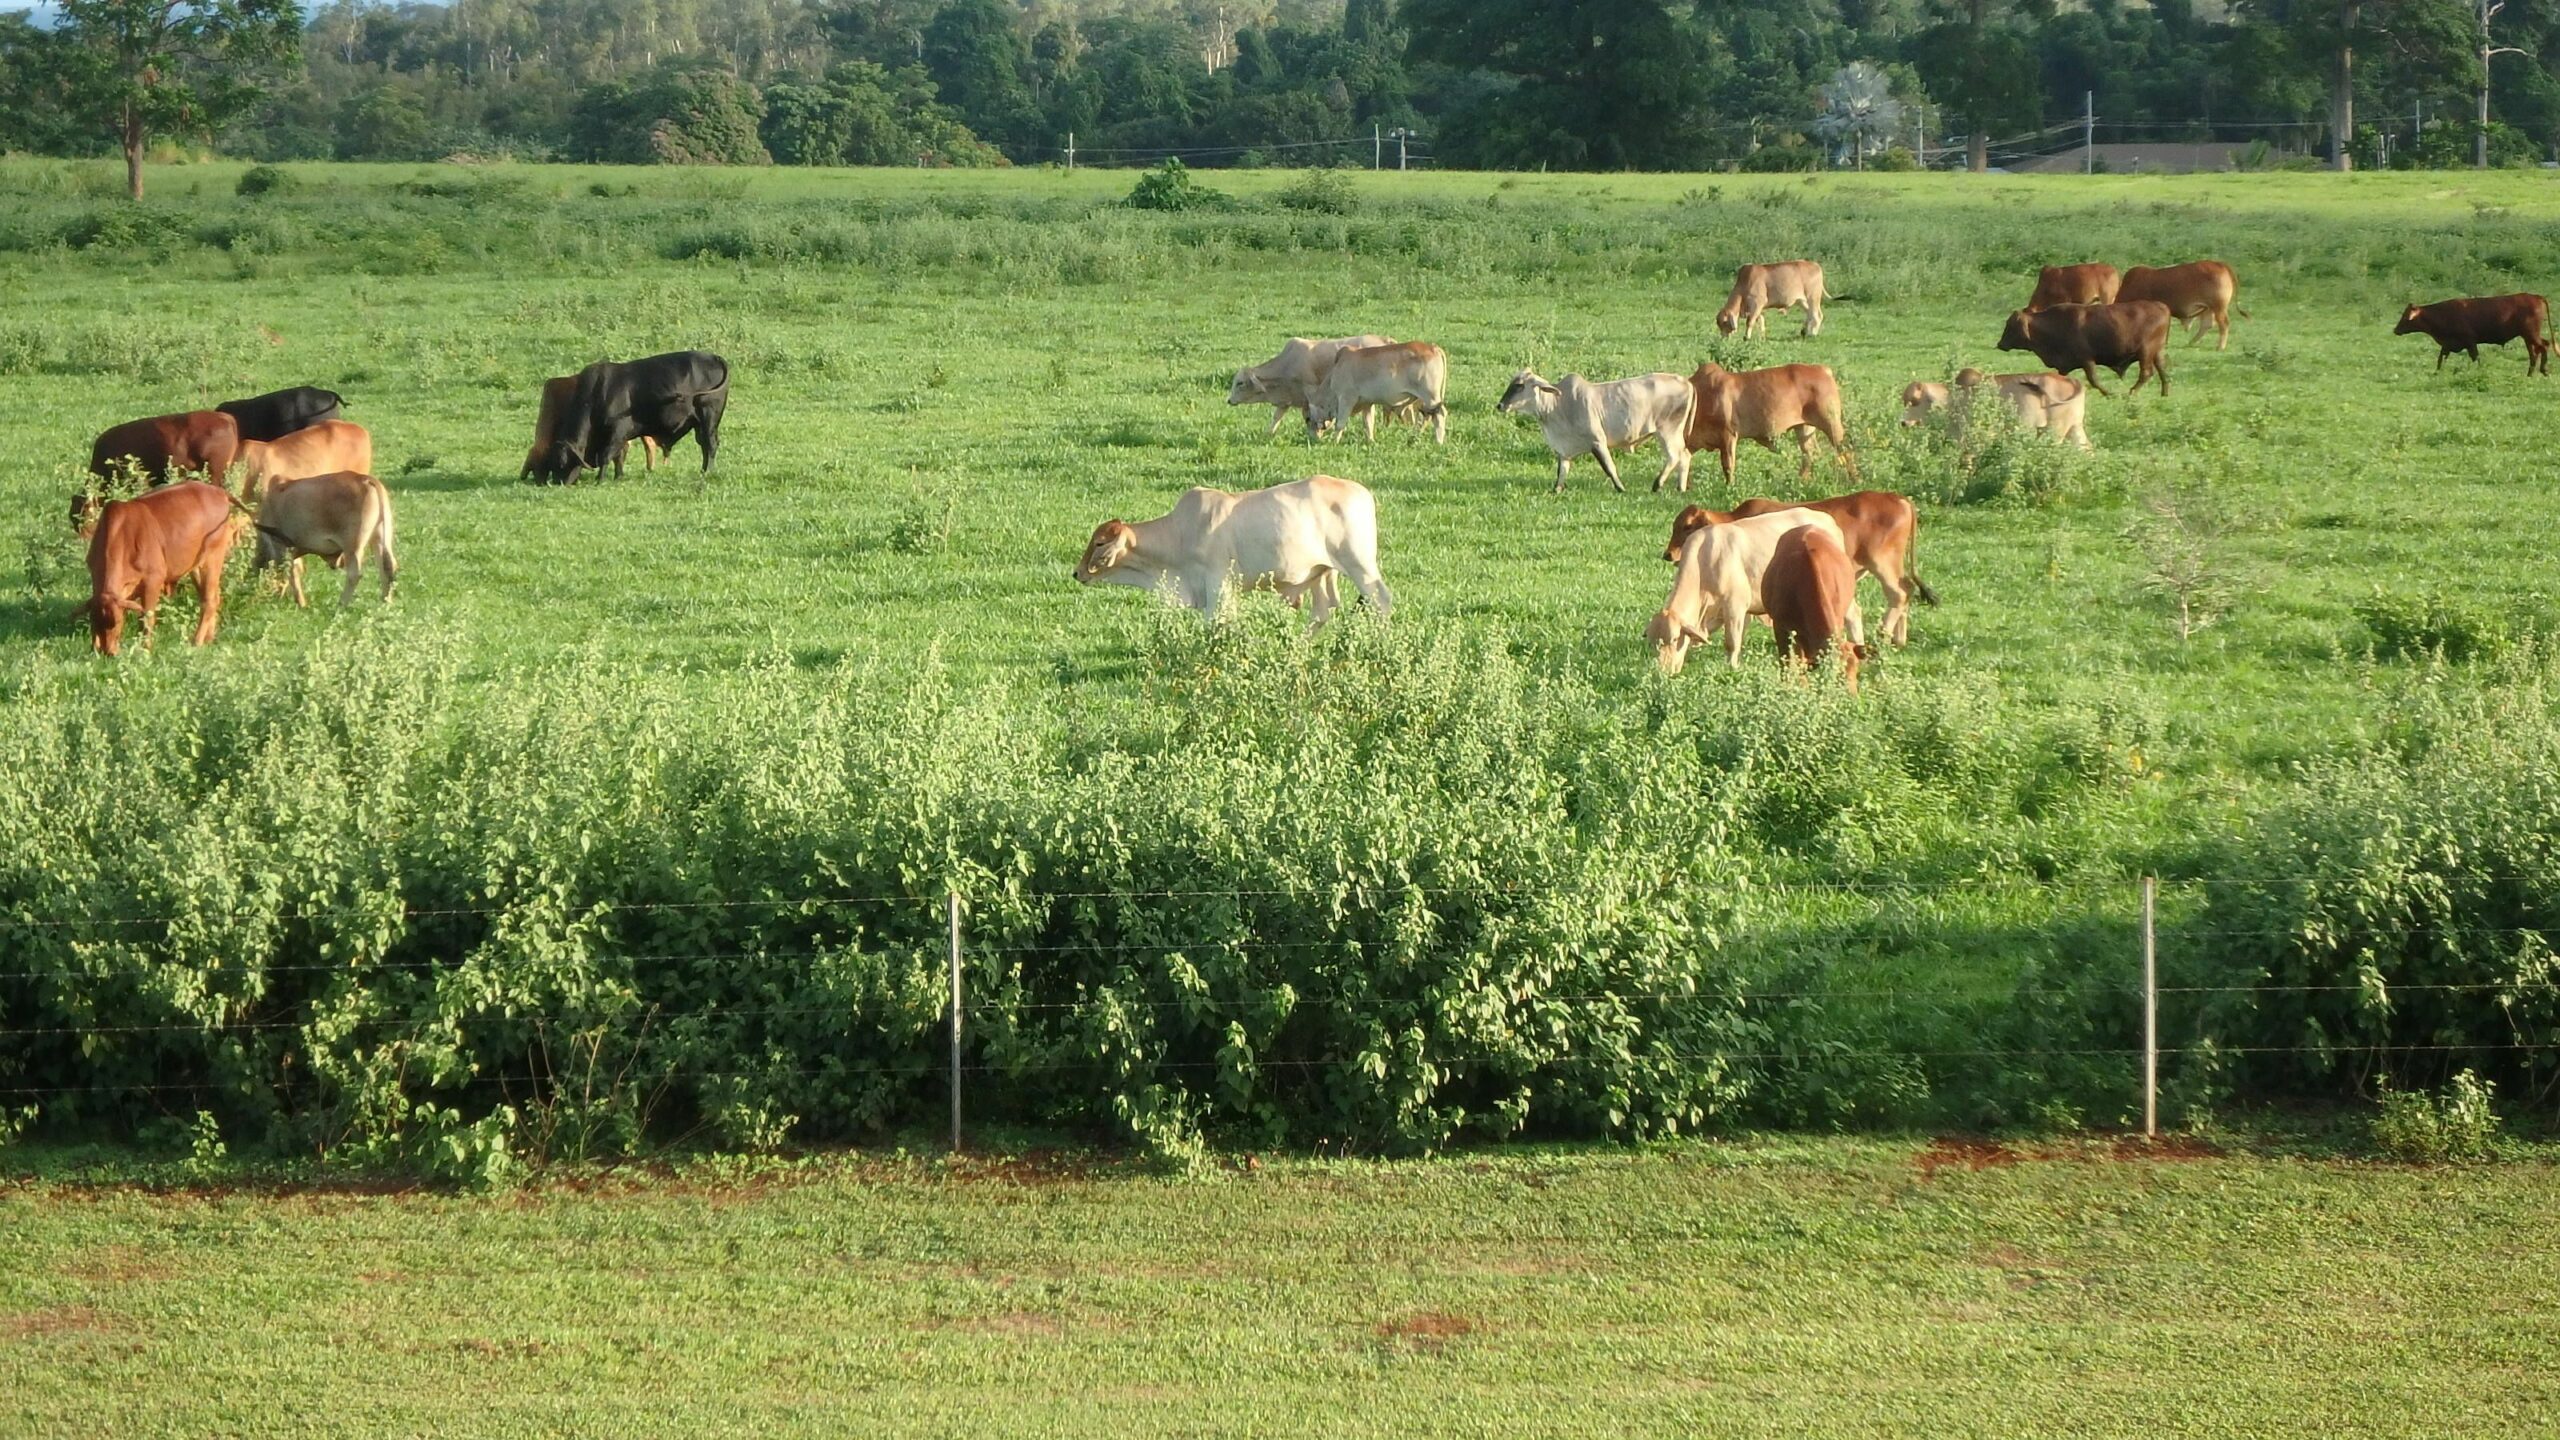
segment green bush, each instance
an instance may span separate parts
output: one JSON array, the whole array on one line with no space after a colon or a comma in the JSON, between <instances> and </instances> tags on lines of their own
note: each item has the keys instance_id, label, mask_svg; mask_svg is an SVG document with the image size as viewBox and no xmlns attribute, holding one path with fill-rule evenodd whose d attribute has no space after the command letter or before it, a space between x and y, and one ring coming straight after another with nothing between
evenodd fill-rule
<instances>
[{"instance_id":1,"label":"green bush","mask_svg":"<svg viewBox=\"0 0 2560 1440\"><path fill-rule=\"evenodd\" d=\"M1228 210L1236 207L1233 198L1225 193L1200 184L1179 159L1169 158L1156 168L1144 173L1125 202L1135 209L1158 211Z\"/></svg>"},{"instance_id":2,"label":"green bush","mask_svg":"<svg viewBox=\"0 0 2560 1440\"><path fill-rule=\"evenodd\" d=\"M1349 177L1339 171L1330 169L1307 169L1276 193L1275 200L1283 208L1299 212L1344 215L1354 213L1359 207L1359 194Z\"/></svg>"},{"instance_id":3,"label":"green bush","mask_svg":"<svg viewBox=\"0 0 2560 1440\"><path fill-rule=\"evenodd\" d=\"M2438 654L2451 663L2494 657L2509 647L2513 636L2504 621L2434 590L2415 593L2386 592L2377 586L2373 596L2355 603L2354 611L2371 635L2374 654L2385 659L2422 658Z\"/></svg>"},{"instance_id":4,"label":"green bush","mask_svg":"<svg viewBox=\"0 0 2560 1440\"><path fill-rule=\"evenodd\" d=\"M292 173L276 165L261 164L244 171L235 188L237 194L246 197L291 194L300 187L300 182Z\"/></svg>"},{"instance_id":5,"label":"green bush","mask_svg":"<svg viewBox=\"0 0 2560 1440\"><path fill-rule=\"evenodd\" d=\"M2371 1123L2371 1138L2376 1152L2388 1158L2416 1164L2479 1163L2496 1157L2501 1123L2493 1108L2493 1086L2466 1068L2450 1081L2440 1096L2421 1091L2395 1090L2386 1084L2379 1095L2379 1108Z\"/></svg>"}]
</instances>

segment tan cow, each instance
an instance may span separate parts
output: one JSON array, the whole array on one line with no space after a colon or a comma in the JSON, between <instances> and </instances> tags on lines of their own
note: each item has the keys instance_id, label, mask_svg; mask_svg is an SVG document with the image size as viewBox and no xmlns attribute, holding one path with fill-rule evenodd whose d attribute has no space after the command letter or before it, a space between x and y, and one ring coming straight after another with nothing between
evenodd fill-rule
<instances>
[{"instance_id":1,"label":"tan cow","mask_svg":"<svg viewBox=\"0 0 2560 1440\"><path fill-rule=\"evenodd\" d=\"M1765 336L1765 315L1770 311L1785 311L1801 306L1807 311L1801 334L1812 337L1821 331L1822 309L1826 296L1822 266L1810 260L1744 264L1737 270L1732 291L1715 317L1719 333L1733 334L1738 325L1747 340L1755 331Z\"/></svg>"},{"instance_id":2,"label":"tan cow","mask_svg":"<svg viewBox=\"0 0 2560 1440\"><path fill-rule=\"evenodd\" d=\"M1761 586L1778 538L1799 527L1813 526L1839 545L1840 530L1831 516L1807 508L1789 508L1758 516L1700 527L1683 542L1672 592L1664 608L1647 624L1646 637L1655 648L1657 664L1666 676L1681 671L1689 647L1705 643L1721 628L1729 664L1738 667L1749 617L1767 613ZM1864 644L1863 625L1853 598L1846 619L1853 643Z\"/></svg>"},{"instance_id":3,"label":"tan cow","mask_svg":"<svg viewBox=\"0 0 2560 1440\"><path fill-rule=\"evenodd\" d=\"M1347 434L1353 417L1367 415L1367 439L1374 443L1378 410L1410 405L1433 423L1435 443L1446 443L1447 426L1444 400L1447 371L1445 352L1424 341L1349 349L1340 353L1306 413L1311 439L1329 426L1337 427L1337 439Z\"/></svg>"},{"instance_id":4,"label":"tan cow","mask_svg":"<svg viewBox=\"0 0 2560 1440\"><path fill-rule=\"evenodd\" d=\"M1290 411L1306 413L1342 351L1395 344L1390 337L1375 334L1322 340L1290 339L1273 359L1237 371L1228 398L1229 405L1270 404L1276 412L1265 438L1276 433Z\"/></svg>"},{"instance_id":5,"label":"tan cow","mask_svg":"<svg viewBox=\"0 0 2560 1440\"><path fill-rule=\"evenodd\" d=\"M2085 432L2086 389L2079 382L2053 372L2028 372L1993 376L1969 367L1957 373L1951 385L1916 381L1904 390L1902 425L1913 428L1926 422L1932 414L1946 414L1949 436L1961 443L1973 408L1987 387L2008 405L2020 425L2073 443L2086 452L2093 448Z\"/></svg>"},{"instance_id":6,"label":"tan cow","mask_svg":"<svg viewBox=\"0 0 2560 1440\"><path fill-rule=\"evenodd\" d=\"M343 565L345 576L340 605L352 603L368 555L380 562L383 600L391 600L397 573L392 510L386 486L369 474L343 472L276 481L257 506L253 524L258 535L255 567L285 566L295 604L308 608L301 573L302 556L317 555Z\"/></svg>"},{"instance_id":7,"label":"tan cow","mask_svg":"<svg viewBox=\"0 0 2560 1440\"><path fill-rule=\"evenodd\" d=\"M2236 276L2228 265L2212 259L2159 268L2135 266L2126 271L2116 298L2119 303L2154 300L2168 307L2173 318L2186 323L2191 343L2199 342L2209 320L2219 334L2218 349L2227 351L2230 315L2236 294Z\"/></svg>"},{"instance_id":8,"label":"tan cow","mask_svg":"<svg viewBox=\"0 0 2560 1440\"><path fill-rule=\"evenodd\" d=\"M1213 617L1229 587L1273 590L1292 606L1307 605L1311 627L1322 624L1339 602L1338 575L1346 578L1384 615L1392 609L1392 598L1378 569L1375 500L1364 486L1335 476L1320 476L1240 493L1198 487L1185 492L1168 515L1135 523L1115 518L1096 527L1074 573L1079 583L1119 585L1151 590L1169 584L1177 602Z\"/></svg>"},{"instance_id":9,"label":"tan cow","mask_svg":"<svg viewBox=\"0 0 2560 1440\"><path fill-rule=\"evenodd\" d=\"M2042 267L2037 284L2025 308L2032 311L2060 305L2113 303L2117 299L2122 277L2113 265L2099 262Z\"/></svg>"},{"instance_id":10,"label":"tan cow","mask_svg":"<svg viewBox=\"0 0 2560 1440\"><path fill-rule=\"evenodd\" d=\"M238 494L253 506L273 483L346 471L369 475L372 469L372 446L369 434L363 427L343 420L329 420L301 429L273 442L243 441L238 445L237 462L243 474Z\"/></svg>"},{"instance_id":11,"label":"tan cow","mask_svg":"<svg viewBox=\"0 0 2560 1440\"><path fill-rule=\"evenodd\" d=\"M1755 497L1742 501L1729 513L1689 505L1676 517L1663 559L1675 562L1689 537L1700 529L1795 508L1815 510L1832 518L1839 530L1847 553L1858 567L1875 577L1889 601L1883 635L1896 645L1907 644L1911 598L1934 607L1941 602L1915 570L1917 509L1905 495L1871 490L1814 501L1790 502Z\"/></svg>"},{"instance_id":12,"label":"tan cow","mask_svg":"<svg viewBox=\"0 0 2560 1440\"><path fill-rule=\"evenodd\" d=\"M535 437L519 475L519 480L528 480L544 470L550 456L560 416L575 395L579 376L552 377L544 382L538 411ZM654 438L643 435L638 438L644 449L644 473L652 473L662 450ZM615 451L611 458L616 477L621 478L627 446ZM370 473L371 466L367 465L342 467Z\"/></svg>"},{"instance_id":13,"label":"tan cow","mask_svg":"<svg viewBox=\"0 0 2560 1440\"><path fill-rule=\"evenodd\" d=\"M1847 445L1838 384L1830 368L1818 365L1794 364L1733 373L1707 361L1689 379L1697 397L1686 440L1689 452L1717 451L1726 485L1734 480L1738 443L1747 439L1774 451L1778 437L1796 431L1800 444L1802 477L1811 477L1813 436L1818 432L1828 439L1853 482L1859 477L1855 458Z\"/></svg>"},{"instance_id":14,"label":"tan cow","mask_svg":"<svg viewBox=\"0 0 2560 1440\"><path fill-rule=\"evenodd\" d=\"M1855 606L1856 569L1842 548L1818 528L1808 525L1789 530L1778 539L1762 580L1763 603L1775 636L1777 651L1782 664L1793 660L1808 668L1817 665L1846 625ZM1843 678L1849 694L1857 694L1861 666L1868 657L1865 645L1852 640L1841 646Z\"/></svg>"}]
</instances>

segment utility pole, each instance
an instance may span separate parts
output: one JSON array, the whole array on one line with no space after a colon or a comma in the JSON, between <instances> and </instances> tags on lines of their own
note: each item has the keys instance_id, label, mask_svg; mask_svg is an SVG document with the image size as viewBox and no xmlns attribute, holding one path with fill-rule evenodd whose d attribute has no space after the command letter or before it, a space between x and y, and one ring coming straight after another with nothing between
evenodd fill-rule
<instances>
[{"instance_id":1,"label":"utility pole","mask_svg":"<svg viewBox=\"0 0 2560 1440\"><path fill-rule=\"evenodd\" d=\"M2475 132L2475 168L2486 169L2488 164L2488 128L2490 121L2489 67L2492 56L2523 53L2519 48L2494 46L2491 37L2491 22L2504 8L2506 0L2477 0L2479 55L2481 66L2480 84L2477 96L2477 128Z\"/></svg>"},{"instance_id":2,"label":"utility pole","mask_svg":"<svg viewBox=\"0 0 2560 1440\"><path fill-rule=\"evenodd\" d=\"M1404 127L1399 127L1392 132L1399 142L1399 172L1407 170L1407 145L1412 132Z\"/></svg>"},{"instance_id":3,"label":"utility pole","mask_svg":"<svg viewBox=\"0 0 2560 1440\"><path fill-rule=\"evenodd\" d=\"M1074 131L1067 132L1065 152L1067 170L1071 173L1075 170L1076 143Z\"/></svg>"},{"instance_id":4,"label":"utility pole","mask_svg":"<svg viewBox=\"0 0 2560 1440\"><path fill-rule=\"evenodd\" d=\"M2084 175L2094 174L2094 90L2084 92Z\"/></svg>"},{"instance_id":5,"label":"utility pole","mask_svg":"<svg viewBox=\"0 0 2560 1440\"><path fill-rule=\"evenodd\" d=\"M1383 141L1383 128L1373 123L1373 171L1382 169Z\"/></svg>"}]
</instances>

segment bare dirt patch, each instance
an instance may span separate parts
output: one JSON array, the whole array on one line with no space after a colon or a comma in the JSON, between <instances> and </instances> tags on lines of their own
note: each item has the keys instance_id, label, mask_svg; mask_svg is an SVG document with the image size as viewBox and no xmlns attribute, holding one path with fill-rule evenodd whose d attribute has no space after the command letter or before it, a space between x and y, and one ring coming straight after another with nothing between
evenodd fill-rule
<instances>
[{"instance_id":1,"label":"bare dirt patch","mask_svg":"<svg viewBox=\"0 0 2560 1440\"><path fill-rule=\"evenodd\" d=\"M1436 1353L1469 1336L1480 1333L1485 1327L1472 1317L1440 1311L1425 1311L1397 1319L1381 1322L1375 1332L1379 1340L1388 1344L1429 1353Z\"/></svg>"},{"instance_id":2,"label":"bare dirt patch","mask_svg":"<svg viewBox=\"0 0 2560 1440\"><path fill-rule=\"evenodd\" d=\"M90 1306L58 1306L35 1311L0 1314L0 1340L11 1340L53 1335L104 1332L112 1327Z\"/></svg>"},{"instance_id":3,"label":"bare dirt patch","mask_svg":"<svg viewBox=\"0 0 2560 1440\"><path fill-rule=\"evenodd\" d=\"M2136 1135L2117 1136L2020 1148L1981 1138L1940 1136L1916 1155L1912 1163L1922 1179L1933 1179L1943 1170L1979 1171L2031 1162L2077 1162L2183 1163L2222 1157L2224 1151L2209 1142L2189 1137L2165 1137L2150 1139Z\"/></svg>"},{"instance_id":4,"label":"bare dirt patch","mask_svg":"<svg viewBox=\"0 0 2560 1440\"><path fill-rule=\"evenodd\" d=\"M1067 1326L1063 1319L1051 1314L1028 1311L1008 1311L997 1314L936 1321L928 1328L958 1330L966 1333L1007 1338L1060 1338L1066 1333Z\"/></svg>"}]
</instances>

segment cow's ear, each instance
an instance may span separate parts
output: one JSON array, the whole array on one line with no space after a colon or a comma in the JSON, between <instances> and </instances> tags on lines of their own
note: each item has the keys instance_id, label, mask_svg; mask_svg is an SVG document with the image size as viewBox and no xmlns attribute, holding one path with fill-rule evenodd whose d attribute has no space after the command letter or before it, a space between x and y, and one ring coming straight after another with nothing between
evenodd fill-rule
<instances>
[{"instance_id":1,"label":"cow's ear","mask_svg":"<svg viewBox=\"0 0 2560 1440\"><path fill-rule=\"evenodd\" d=\"M1536 386L1539 391L1551 395L1561 394L1558 386L1549 382L1539 381Z\"/></svg>"},{"instance_id":2,"label":"cow's ear","mask_svg":"<svg viewBox=\"0 0 2560 1440\"><path fill-rule=\"evenodd\" d=\"M1686 643L1696 646L1706 646L1710 641L1710 636L1685 622L1680 626L1682 637Z\"/></svg>"}]
</instances>

